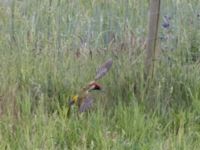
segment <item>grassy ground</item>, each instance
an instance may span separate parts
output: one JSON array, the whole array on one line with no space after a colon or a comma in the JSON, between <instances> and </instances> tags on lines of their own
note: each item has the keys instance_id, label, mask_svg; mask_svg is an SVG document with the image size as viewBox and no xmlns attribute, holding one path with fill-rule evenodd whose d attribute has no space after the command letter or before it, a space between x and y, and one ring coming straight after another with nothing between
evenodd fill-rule
<instances>
[{"instance_id":1,"label":"grassy ground","mask_svg":"<svg viewBox=\"0 0 200 150\"><path fill-rule=\"evenodd\" d=\"M156 65L156 71L152 80L147 86L143 76L144 48L144 39L146 32L148 0L130 0L105 1L101 0L91 1L75 0L71 2L61 0L57 1L46 0L42 1L20 0L12 3L1 1L0 20L0 111L0 149L104 149L130 149L134 150L155 149L169 150L176 149L184 150L200 149L200 69L199 60L200 34L199 1L195 0L191 2L174 0L175 1L166 0L162 2L160 23L163 24L163 16L171 16L169 30L160 26L159 37L159 45L160 53ZM113 58L113 65L111 71L100 82L104 87L104 91L94 93L96 102L92 111L77 118L75 107L70 118L66 118L68 98L73 95L86 83L93 79L97 67L108 58Z\"/></svg>"}]
</instances>

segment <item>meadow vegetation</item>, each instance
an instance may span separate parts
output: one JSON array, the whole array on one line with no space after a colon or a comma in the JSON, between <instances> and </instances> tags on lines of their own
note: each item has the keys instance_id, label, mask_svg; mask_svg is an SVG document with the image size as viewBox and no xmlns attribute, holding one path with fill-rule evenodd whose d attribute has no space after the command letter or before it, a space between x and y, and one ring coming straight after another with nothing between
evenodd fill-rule
<instances>
[{"instance_id":1,"label":"meadow vegetation","mask_svg":"<svg viewBox=\"0 0 200 150\"><path fill-rule=\"evenodd\" d=\"M163 0L161 4L160 27L158 36L159 40L158 48L160 51L155 61L156 65L154 76L147 84L144 78L145 38L147 34L148 10L148 0L75 0L71 1L65 0L54 1L50 0L15 0L8 2L1 0L0 5L0 107L0 149L18 149L22 150L31 149L97 149L101 150L108 149L119 150L123 149L140 150L158 149L167 150L179 149L191 150L200 148L200 54L200 4L198 0L189 1L185 0ZM75 107L70 118L66 117L68 99L87 83L94 78L96 69L101 63L110 58L114 59L111 71L100 81L104 88L103 92L95 92L95 104L91 112L83 114L78 119ZM169 26L162 26L164 16L169 16Z\"/></svg>"}]
</instances>

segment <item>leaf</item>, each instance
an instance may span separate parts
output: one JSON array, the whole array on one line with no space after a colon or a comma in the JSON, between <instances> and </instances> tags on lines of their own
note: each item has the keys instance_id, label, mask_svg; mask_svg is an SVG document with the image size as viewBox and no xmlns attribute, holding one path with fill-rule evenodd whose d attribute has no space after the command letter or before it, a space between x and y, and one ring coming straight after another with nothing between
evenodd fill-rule
<instances>
[{"instance_id":1,"label":"leaf","mask_svg":"<svg viewBox=\"0 0 200 150\"><path fill-rule=\"evenodd\" d=\"M101 65L101 66L97 71L96 73L95 80L99 80L101 78L105 75L106 75L106 74L110 69L112 65L113 62L112 59L107 60L104 64Z\"/></svg>"}]
</instances>

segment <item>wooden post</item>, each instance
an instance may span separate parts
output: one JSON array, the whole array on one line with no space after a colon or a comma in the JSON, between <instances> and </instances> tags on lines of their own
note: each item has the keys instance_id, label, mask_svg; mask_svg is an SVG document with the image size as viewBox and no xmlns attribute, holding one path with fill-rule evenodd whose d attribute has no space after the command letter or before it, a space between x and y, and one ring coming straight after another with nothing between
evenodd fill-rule
<instances>
[{"instance_id":1,"label":"wooden post","mask_svg":"<svg viewBox=\"0 0 200 150\"><path fill-rule=\"evenodd\" d=\"M149 78L149 77L153 78L154 67L154 63L156 55L156 49L157 35L159 23L160 5L160 0L150 0L150 4L149 15L148 28L147 45L146 52L145 69L146 77Z\"/></svg>"},{"instance_id":2,"label":"wooden post","mask_svg":"<svg viewBox=\"0 0 200 150\"><path fill-rule=\"evenodd\" d=\"M13 0L11 6L11 46L15 45L16 44L15 33L15 0Z\"/></svg>"}]
</instances>

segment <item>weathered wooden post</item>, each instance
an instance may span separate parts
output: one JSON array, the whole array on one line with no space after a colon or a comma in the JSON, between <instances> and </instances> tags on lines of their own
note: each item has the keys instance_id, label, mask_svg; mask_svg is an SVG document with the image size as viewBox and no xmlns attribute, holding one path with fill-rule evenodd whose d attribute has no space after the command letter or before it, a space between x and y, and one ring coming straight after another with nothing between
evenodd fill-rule
<instances>
[{"instance_id":1,"label":"weathered wooden post","mask_svg":"<svg viewBox=\"0 0 200 150\"><path fill-rule=\"evenodd\" d=\"M153 77L155 61L156 59L156 51L157 35L159 24L160 6L160 1L162 0L150 0L149 14L148 21L148 28L147 45L146 51L145 68L145 75L148 79Z\"/></svg>"}]
</instances>

